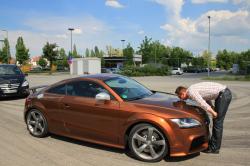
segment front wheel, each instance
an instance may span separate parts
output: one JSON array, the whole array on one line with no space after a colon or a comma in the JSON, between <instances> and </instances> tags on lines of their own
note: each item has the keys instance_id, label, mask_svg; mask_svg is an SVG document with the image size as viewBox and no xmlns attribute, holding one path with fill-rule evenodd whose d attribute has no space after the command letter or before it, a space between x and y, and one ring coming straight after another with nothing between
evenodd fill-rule
<instances>
[{"instance_id":1,"label":"front wheel","mask_svg":"<svg viewBox=\"0 0 250 166\"><path fill-rule=\"evenodd\" d=\"M28 112L26 119L27 128L31 135L35 136L36 137L43 137L47 136L48 132L48 126L47 121L43 114L38 110L34 109L32 109L32 110Z\"/></svg>"},{"instance_id":2,"label":"front wheel","mask_svg":"<svg viewBox=\"0 0 250 166\"><path fill-rule=\"evenodd\" d=\"M129 135L129 148L132 154L133 155L138 159L142 161L151 162L156 162L160 161L167 155L168 151L168 145L164 135L162 132L153 126L149 124L137 124L131 131Z\"/></svg>"}]
</instances>

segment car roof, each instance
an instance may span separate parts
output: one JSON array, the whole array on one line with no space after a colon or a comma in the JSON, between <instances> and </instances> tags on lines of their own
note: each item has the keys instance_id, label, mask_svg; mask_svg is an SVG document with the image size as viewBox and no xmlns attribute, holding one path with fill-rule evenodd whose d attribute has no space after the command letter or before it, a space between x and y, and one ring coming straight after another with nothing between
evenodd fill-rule
<instances>
[{"instance_id":1,"label":"car roof","mask_svg":"<svg viewBox=\"0 0 250 166\"><path fill-rule=\"evenodd\" d=\"M113 78L119 77L123 77L123 76L116 74L109 74L106 73L102 74L92 74L88 75L80 76L80 78L89 78L93 79L102 80L102 81L107 80Z\"/></svg>"}]
</instances>

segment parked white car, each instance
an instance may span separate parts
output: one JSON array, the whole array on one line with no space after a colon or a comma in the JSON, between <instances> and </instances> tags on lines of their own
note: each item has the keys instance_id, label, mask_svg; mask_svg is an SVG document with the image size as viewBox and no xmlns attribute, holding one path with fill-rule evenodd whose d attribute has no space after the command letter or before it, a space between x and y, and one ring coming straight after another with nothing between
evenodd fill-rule
<instances>
[{"instance_id":1,"label":"parked white car","mask_svg":"<svg viewBox=\"0 0 250 166\"><path fill-rule=\"evenodd\" d=\"M171 72L172 75L182 75L183 74L183 70L180 68L173 68Z\"/></svg>"}]
</instances>

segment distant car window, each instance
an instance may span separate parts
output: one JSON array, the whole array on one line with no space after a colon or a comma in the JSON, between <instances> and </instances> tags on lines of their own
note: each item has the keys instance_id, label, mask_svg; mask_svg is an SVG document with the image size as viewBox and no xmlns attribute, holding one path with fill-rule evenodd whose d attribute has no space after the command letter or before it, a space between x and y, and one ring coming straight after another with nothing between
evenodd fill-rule
<instances>
[{"instance_id":1,"label":"distant car window","mask_svg":"<svg viewBox=\"0 0 250 166\"><path fill-rule=\"evenodd\" d=\"M105 88L98 84L94 82L88 81L75 81L77 82L72 82L67 84L67 95L74 96L87 97L91 98L95 98L95 96L99 93L104 92L110 94ZM111 98L113 98L112 95Z\"/></svg>"},{"instance_id":2,"label":"distant car window","mask_svg":"<svg viewBox=\"0 0 250 166\"><path fill-rule=\"evenodd\" d=\"M60 85L59 85L52 88L47 91L49 93L57 94L64 95L66 94L66 85L64 84Z\"/></svg>"}]
</instances>

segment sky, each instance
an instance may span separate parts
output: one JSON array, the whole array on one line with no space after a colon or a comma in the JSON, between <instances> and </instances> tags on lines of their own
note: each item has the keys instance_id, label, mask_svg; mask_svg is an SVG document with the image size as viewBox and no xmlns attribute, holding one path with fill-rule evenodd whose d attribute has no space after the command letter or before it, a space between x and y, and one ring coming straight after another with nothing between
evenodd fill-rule
<instances>
[{"instance_id":1,"label":"sky","mask_svg":"<svg viewBox=\"0 0 250 166\"><path fill-rule=\"evenodd\" d=\"M71 27L74 28L73 35L73 42L76 46L79 54L84 54L86 48L92 49L96 45L105 51L107 45L111 45L116 48L122 48L122 44L121 40L125 40L125 46L129 43L137 50L146 35L154 40L158 40L163 44L167 46L178 46L193 52L196 56L208 48L208 20L207 16L211 16L211 50L215 55L218 50L227 49L233 51L244 51L250 48L250 0L34 0L0 0L0 30L7 30L10 43L12 56L15 55L15 48L17 37L22 36L31 56L37 56L42 54L42 48L46 42L58 44L59 48L63 48L68 52L70 49L70 33L67 28ZM0 31L0 40L6 37L6 31Z\"/></svg>"}]
</instances>

